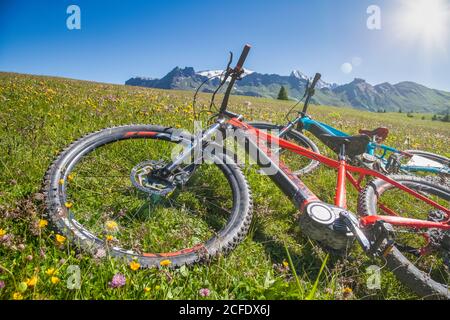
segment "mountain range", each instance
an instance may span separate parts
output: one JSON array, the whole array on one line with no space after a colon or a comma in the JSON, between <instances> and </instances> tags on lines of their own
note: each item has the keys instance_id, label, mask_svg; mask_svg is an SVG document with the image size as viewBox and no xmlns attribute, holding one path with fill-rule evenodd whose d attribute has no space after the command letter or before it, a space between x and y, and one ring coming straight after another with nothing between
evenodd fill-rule
<instances>
[{"instance_id":1,"label":"mountain range","mask_svg":"<svg viewBox=\"0 0 450 320\"><path fill-rule=\"evenodd\" d=\"M369 84L364 79L356 78L351 83L340 85L319 80L312 102L318 104L337 106L348 106L369 111L394 111L411 112L446 113L450 106L450 92L428 88L414 82L406 81L395 84L391 84L387 82L376 85ZM309 77L298 70L294 70L287 76L275 74L264 74L245 69L241 80L237 81L232 94L259 97L276 98L282 85L286 88L291 99L298 99L302 97ZM160 79L141 77L133 77L126 81L126 85L166 89L195 90L204 82L201 92L213 92L220 82L222 70L209 70L196 72L193 67L176 67Z\"/></svg>"}]
</instances>

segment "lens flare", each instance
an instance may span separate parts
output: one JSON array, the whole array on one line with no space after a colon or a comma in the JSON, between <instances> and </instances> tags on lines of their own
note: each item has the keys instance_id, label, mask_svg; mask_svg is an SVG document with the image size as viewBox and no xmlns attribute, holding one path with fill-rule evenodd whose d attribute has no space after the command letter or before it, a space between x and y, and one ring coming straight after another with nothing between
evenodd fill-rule
<instances>
[{"instance_id":1,"label":"lens flare","mask_svg":"<svg viewBox=\"0 0 450 320\"><path fill-rule=\"evenodd\" d=\"M450 1L446 0L402 0L396 18L396 27L399 37L415 44L421 44L427 50L432 50L439 49L447 51L447 44L449 35L448 31L450 27Z\"/></svg>"}]
</instances>

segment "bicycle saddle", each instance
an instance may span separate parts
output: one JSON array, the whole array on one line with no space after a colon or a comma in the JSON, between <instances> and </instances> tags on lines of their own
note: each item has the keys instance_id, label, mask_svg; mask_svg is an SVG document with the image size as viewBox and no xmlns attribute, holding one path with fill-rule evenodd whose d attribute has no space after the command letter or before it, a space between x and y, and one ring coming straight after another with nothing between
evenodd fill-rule
<instances>
[{"instance_id":1,"label":"bicycle saddle","mask_svg":"<svg viewBox=\"0 0 450 320\"><path fill-rule=\"evenodd\" d=\"M380 142L384 141L387 137L389 132L388 128L382 127L380 127L373 130L360 129L359 132L360 134L364 134L370 137L371 138L376 137L376 141L379 142Z\"/></svg>"},{"instance_id":2,"label":"bicycle saddle","mask_svg":"<svg viewBox=\"0 0 450 320\"><path fill-rule=\"evenodd\" d=\"M365 153L368 145L370 141L370 137L364 134L360 135L350 136L337 136L326 134L320 135L320 140L330 148L336 153L339 154L340 148L344 143L346 147L345 151L347 156L352 157Z\"/></svg>"}]
</instances>

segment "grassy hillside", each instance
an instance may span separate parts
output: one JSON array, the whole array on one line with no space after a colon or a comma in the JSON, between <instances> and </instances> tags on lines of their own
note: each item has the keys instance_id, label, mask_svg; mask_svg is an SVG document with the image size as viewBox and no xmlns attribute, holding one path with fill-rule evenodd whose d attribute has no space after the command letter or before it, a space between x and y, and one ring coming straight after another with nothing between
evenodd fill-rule
<instances>
[{"instance_id":1,"label":"grassy hillside","mask_svg":"<svg viewBox=\"0 0 450 320\"><path fill-rule=\"evenodd\" d=\"M251 186L255 203L255 213L251 231L247 239L230 254L207 264L173 270L131 270L128 265L109 259L96 259L76 251L68 244L61 246L55 245L55 236L47 226L40 230L37 226L43 212L40 190L44 173L54 157L72 141L85 134L105 127L134 123L147 123L176 126L192 130L192 93L96 83L56 78L0 73L0 232L4 233L0 247L0 279L5 287L0 289L0 299L20 298L31 299L187 299L202 298L199 293L200 288L209 288L212 299L303 299L309 297L320 299L369 298L382 299L415 298L414 294L400 284L391 273L383 269L382 290L369 290L366 286L366 268L376 262L364 258L358 249L347 259L331 256L326 260L327 253L303 236L296 224L296 210L286 197L265 177L258 175L255 169L246 169L246 174ZM449 156L450 129L449 124L431 121L431 115L408 117L404 114L394 113L375 114L344 108L311 106L311 115L349 133L356 133L360 127L373 128L386 125L391 131L387 142L394 147L429 150ZM235 96L230 100L231 109L245 114L247 119L281 122L291 103L264 99ZM326 202L333 198L335 176L333 171L322 168L314 175L304 179ZM65 285L68 276L67 269L69 265L79 265L83 284L79 290L68 290ZM116 272L122 272L127 280L126 286L118 289L109 288L108 283ZM197 107L207 106L209 94L201 94ZM356 198L353 192L350 196L350 208L354 208ZM324 272L318 278L320 267L326 261ZM317 278L318 282L317 290L312 289ZM28 288L21 282L28 282Z\"/></svg>"}]
</instances>

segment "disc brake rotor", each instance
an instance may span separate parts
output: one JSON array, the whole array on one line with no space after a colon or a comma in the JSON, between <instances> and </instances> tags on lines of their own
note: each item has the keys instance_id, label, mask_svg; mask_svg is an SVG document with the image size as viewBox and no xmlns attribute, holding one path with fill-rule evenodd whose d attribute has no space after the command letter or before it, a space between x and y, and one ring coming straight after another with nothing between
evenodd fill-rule
<instances>
[{"instance_id":1,"label":"disc brake rotor","mask_svg":"<svg viewBox=\"0 0 450 320\"><path fill-rule=\"evenodd\" d=\"M160 178L153 174L157 170L162 168L167 164L162 161L157 161L151 160L149 161L145 161L138 164L131 170L130 179L133 185L139 190L152 195L164 196L169 194L176 188L175 184L170 181L166 179Z\"/></svg>"}]
</instances>

